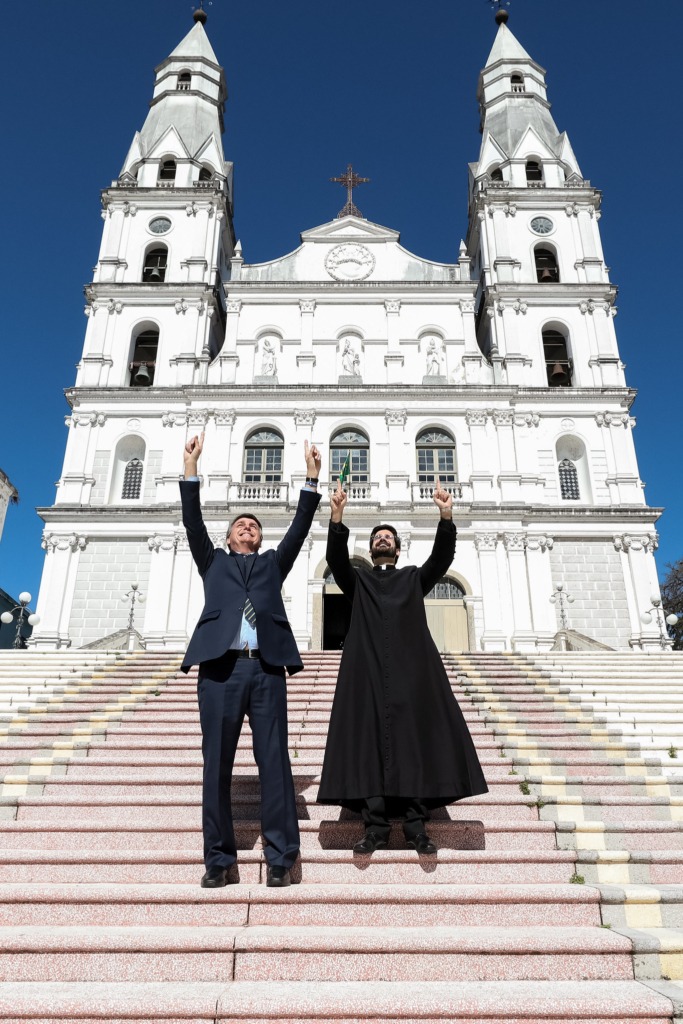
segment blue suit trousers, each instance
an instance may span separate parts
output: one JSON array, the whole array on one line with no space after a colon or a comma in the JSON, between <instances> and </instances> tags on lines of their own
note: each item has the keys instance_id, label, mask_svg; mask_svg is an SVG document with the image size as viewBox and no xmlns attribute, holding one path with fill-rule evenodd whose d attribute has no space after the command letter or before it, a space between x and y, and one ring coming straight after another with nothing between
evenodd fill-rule
<instances>
[{"instance_id":1,"label":"blue suit trousers","mask_svg":"<svg viewBox=\"0 0 683 1024\"><path fill-rule=\"evenodd\" d=\"M236 750L244 718L248 717L251 729L254 755L258 768L261 790L261 828L265 844L265 857L270 865L290 868L298 854L300 841L294 788L288 749L288 738L285 669L254 659L237 658L229 652L222 657L202 663L199 668L198 697L202 733L203 773L203 810L204 860L207 868L227 868L237 860L237 853L231 802L231 779Z\"/></svg>"}]
</instances>

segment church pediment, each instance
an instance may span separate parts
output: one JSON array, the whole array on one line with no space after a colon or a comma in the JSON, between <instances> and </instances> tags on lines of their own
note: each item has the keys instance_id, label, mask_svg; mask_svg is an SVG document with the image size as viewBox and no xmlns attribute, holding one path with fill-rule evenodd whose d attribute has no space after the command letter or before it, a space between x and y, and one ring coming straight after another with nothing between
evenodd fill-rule
<instances>
[{"instance_id":1,"label":"church pediment","mask_svg":"<svg viewBox=\"0 0 683 1024\"><path fill-rule=\"evenodd\" d=\"M393 230L355 216L350 215L329 222L302 233L301 238L303 243L313 242L317 243L331 241L339 242L346 239L357 240L363 239L370 243L392 241L398 242L400 237L399 232Z\"/></svg>"},{"instance_id":2,"label":"church pediment","mask_svg":"<svg viewBox=\"0 0 683 1024\"><path fill-rule=\"evenodd\" d=\"M512 155L515 159L525 159L531 157L535 157L543 159L555 159L557 155L533 128L529 127L523 134Z\"/></svg>"},{"instance_id":3,"label":"church pediment","mask_svg":"<svg viewBox=\"0 0 683 1024\"><path fill-rule=\"evenodd\" d=\"M459 279L457 264L441 264L422 259L400 246L398 232L353 216L348 216L306 231L301 235L302 243L299 248L279 259L266 263L242 266L241 280L257 282L289 282L293 283L320 282L354 283L376 281L450 281Z\"/></svg>"}]
</instances>

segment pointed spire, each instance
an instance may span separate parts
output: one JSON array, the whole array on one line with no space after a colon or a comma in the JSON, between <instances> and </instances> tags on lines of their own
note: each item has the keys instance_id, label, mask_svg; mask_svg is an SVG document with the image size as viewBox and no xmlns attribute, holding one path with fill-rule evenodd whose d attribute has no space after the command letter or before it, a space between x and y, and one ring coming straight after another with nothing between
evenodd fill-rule
<instances>
[{"instance_id":1,"label":"pointed spire","mask_svg":"<svg viewBox=\"0 0 683 1024\"><path fill-rule=\"evenodd\" d=\"M506 17L496 17L498 27L494 43L485 66L480 75L478 91L483 139L479 162L474 169L475 176L482 174L494 164L500 166L519 157L519 146L529 148L535 158L557 159L567 164L566 155L568 151L566 136L560 133L550 113L544 68L531 57L507 26L507 11L497 11ZM536 138L528 147L524 140L530 132ZM571 158L570 167L576 162Z\"/></svg>"},{"instance_id":2,"label":"pointed spire","mask_svg":"<svg viewBox=\"0 0 683 1024\"><path fill-rule=\"evenodd\" d=\"M189 159L202 163L205 159L222 176L225 163L221 140L223 129L223 113L227 90L224 74L204 28L205 12L200 8L195 14L193 27L169 55L155 70L156 75L154 93L149 112L137 140L138 157L154 159L159 157L158 146L167 150L169 155L177 159Z\"/></svg>"}]
</instances>

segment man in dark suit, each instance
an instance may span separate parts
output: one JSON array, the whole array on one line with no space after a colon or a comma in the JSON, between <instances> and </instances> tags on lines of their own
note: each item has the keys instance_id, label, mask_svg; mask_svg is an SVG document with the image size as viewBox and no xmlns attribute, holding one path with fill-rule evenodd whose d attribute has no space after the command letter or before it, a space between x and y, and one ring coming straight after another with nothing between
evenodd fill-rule
<instances>
[{"instance_id":1,"label":"man in dark suit","mask_svg":"<svg viewBox=\"0 0 683 1024\"><path fill-rule=\"evenodd\" d=\"M285 668L291 675L304 667L285 612L280 590L309 532L320 498L317 487L321 459L317 448L305 442L307 476L294 519L278 547L258 555L262 540L262 525L253 513L241 513L231 523L227 536L228 551L214 547L202 519L197 468L204 441L204 434L188 441L184 448L185 478L180 484L183 519L193 557L204 583L205 604L181 666L186 673L192 665L199 664L198 695L203 742L203 821L205 873L201 881L202 887L221 887L229 882L228 870L237 858L230 797L232 767L245 713L249 719L261 786L261 818L269 887L290 885L290 869L299 852L299 831L288 745Z\"/></svg>"}]
</instances>

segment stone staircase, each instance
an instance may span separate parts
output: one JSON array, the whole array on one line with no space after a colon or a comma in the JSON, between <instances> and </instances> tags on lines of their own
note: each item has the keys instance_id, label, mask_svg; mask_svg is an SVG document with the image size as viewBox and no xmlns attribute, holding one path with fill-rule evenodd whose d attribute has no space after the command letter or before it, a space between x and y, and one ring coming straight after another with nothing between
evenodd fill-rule
<instances>
[{"instance_id":1,"label":"stone staircase","mask_svg":"<svg viewBox=\"0 0 683 1024\"><path fill-rule=\"evenodd\" d=\"M335 653L307 653L304 671L289 680L290 742L302 831L302 856L290 889L267 889L258 828L259 793L246 725L235 764L232 802L238 819L239 883L219 890L201 890L201 765L195 677L179 673L179 654L77 652L2 652L0 658L0 1022L243 1022L459 1021L516 1024L545 1021L659 1024L683 1020L683 767L683 656L672 654L452 654L444 659L482 760L491 792L436 813L429 829L440 847L437 857L419 857L397 840L370 858L354 856L350 847L363 832L358 816L314 804L338 662Z\"/></svg>"}]
</instances>

